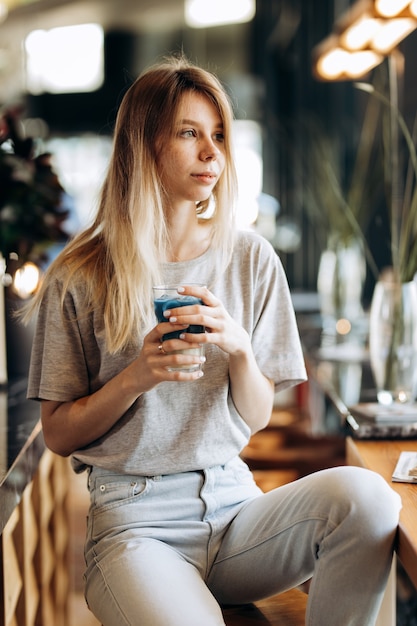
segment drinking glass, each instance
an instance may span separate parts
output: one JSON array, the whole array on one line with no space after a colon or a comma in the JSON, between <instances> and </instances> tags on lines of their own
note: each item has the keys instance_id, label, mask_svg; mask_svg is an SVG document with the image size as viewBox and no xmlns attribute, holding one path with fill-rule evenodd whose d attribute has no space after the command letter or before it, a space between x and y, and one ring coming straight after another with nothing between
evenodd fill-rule
<instances>
[{"instance_id":1,"label":"drinking glass","mask_svg":"<svg viewBox=\"0 0 417 626\"><path fill-rule=\"evenodd\" d=\"M194 296L177 293L179 285L161 285L153 287L155 313L159 323L167 320L164 316L164 312L171 309L195 304L202 304L202 300ZM190 333L205 333L205 328L201 325L191 325L186 328L179 329L163 335L162 341L174 338L179 338L180 334L185 332ZM169 352L170 355L175 352L200 356L204 356L204 345L197 345L196 343L195 347ZM183 371L190 372L202 369L202 363L170 367L168 371Z\"/></svg>"}]
</instances>

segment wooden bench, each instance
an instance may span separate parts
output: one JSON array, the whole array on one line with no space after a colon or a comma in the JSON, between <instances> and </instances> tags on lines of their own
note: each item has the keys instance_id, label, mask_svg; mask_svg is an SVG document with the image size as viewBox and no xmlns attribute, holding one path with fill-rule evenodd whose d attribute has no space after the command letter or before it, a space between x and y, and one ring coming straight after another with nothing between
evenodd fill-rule
<instances>
[{"instance_id":1,"label":"wooden bench","mask_svg":"<svg viewBox=\"0 0 417 626\"><path fill-rule=\"evenodd\" d=\"M255 603L238 607L228 607L223 609L223 614L226 626L292 626L305 626L305 614L308 595L299 589L293 589L289 591Z\"/></svg>"},{"instance_id":2,"label":"wooden bench","mask_svg":"<svg viewBox=\"0 0 417 626\"><path fill-rule=\"evenodd\" d=\"M226 626L305 626L305 614L307 599L307 594L298 589L294 589L286 592L252 604L223 608L223 615Z\"/></svg>"}]
</instances>

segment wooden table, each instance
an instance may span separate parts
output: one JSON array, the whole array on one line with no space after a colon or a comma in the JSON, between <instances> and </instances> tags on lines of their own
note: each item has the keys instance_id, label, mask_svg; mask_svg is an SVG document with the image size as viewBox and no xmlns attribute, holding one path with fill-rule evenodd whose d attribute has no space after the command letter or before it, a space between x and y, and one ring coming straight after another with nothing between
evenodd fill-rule
<instances>
[{"instance_id":1,"label":"wooden table","mask_svg":"<svg viewBox=\"0 0 417 626\"><path fill-rule=\"evenodd\" d=\"M402 509L400 513L397 554L411 581L417 589L417 484L392 482L391 477L401 451L412 451L417 452L417 440L387 441L361 441L347 438L347 462L351 465L361 466L375 471L381 475L402 498Z\"/></svg>"},{"instance_id":2,"label":"wooden table","mask_svg":"<svg viewBox=\"0 0 417 626\"><path fill-rule=\"evenodd\" d=\"M356 440L348 437L346 441L346 458L348 464L367 468L380 474L400 496L402 500L402 507L400 515L396 553L411 581L417 590L417 484L392 482L391 477L401 451L412 451L417 452L417 440L366 441ZM394 561L380 613L377 622L377 626L396 626L396 570Z\"/></svg>"}]
</instances>

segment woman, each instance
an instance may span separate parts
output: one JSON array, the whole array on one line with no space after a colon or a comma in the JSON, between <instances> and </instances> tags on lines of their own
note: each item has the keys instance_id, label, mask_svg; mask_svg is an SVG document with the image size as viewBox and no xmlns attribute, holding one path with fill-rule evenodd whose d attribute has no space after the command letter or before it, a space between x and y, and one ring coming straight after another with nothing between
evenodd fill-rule
<instances>
[{"instance_id":1,"label":"woman","mask_svg":"<svg viewBox=\"0 0 417 626\"><path fill-rule=\"evenodd\" d=\"M319 626L373 624L389 571L400 500L378 475L356 468L337 468L317 473L263 495L239 455L253 433L267 425L275 391L305 380L306 374L286 278L272 246L255 234L233 230L233 207L236 189L231 143L232 111L227 97L216 77L182 59L172 59L144 72L125 94L116 123L113 153L94 224L74 239L50 268L36 302L39 306L38 326L33 348L28 396L39 400L46 443L56 454L71 455L75 472L87 471L91 500L86 543L86 599L92 611L104 626L213 626L223 624L220 605L249 602L300 584L313 576L306 623ZM166 311L166 321L156 324L152 301L152 285L181 284L180 292L200 298L202 303ZM174 352L197 344L205 346L204 367L179 372L178 366L202 364L204 357ZM205 326L205 334L186 333L189 324ZM163 340L164 334L180 329L182 337Z\"/></svg>"}]
</instances>

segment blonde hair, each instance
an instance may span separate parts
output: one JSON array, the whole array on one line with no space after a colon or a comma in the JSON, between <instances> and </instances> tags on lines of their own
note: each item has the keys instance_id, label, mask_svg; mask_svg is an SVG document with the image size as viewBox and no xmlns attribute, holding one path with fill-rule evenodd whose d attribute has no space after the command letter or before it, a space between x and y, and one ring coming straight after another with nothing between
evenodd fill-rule
<instances>
[{"instance_id":1,"label":"blonde hair","mask_svg":"<svg viewBox=\"0 0 417 626\"><path fill-rule=\"evenodd\" d=\"M41 288L30 308L29 315L39 306L50 278L64 268L66 277L64 291L81 280L86 286L87 300L91 309L98 307L103 311L107 345L110 352L117 352L126 346L136 335L139 328L152 327L155 323L152 301L152 285L161 283L160 264L166 257L168 238L164 208L166 204L156 162L157 144L173 134L173 125L183 95L191 91L203 94L214 104L223 122L226 160L225 170L213 191L214 209L208 218L213 226L211 246L215 248L220 270L225 268L232 254L234 237L234 205L236 193L236 176L232 155L231 137L233 114L229 98L218 79L211 73L192 64L185 59L173 57L146 70L130 87L123 98L116 118L113 149L106 178L103 185L97 214L92 225L75 237L48 269ZM197 205L196 212L202 216L206 215L210 205L208 200Z\"/></svg>"}]
</instances>

